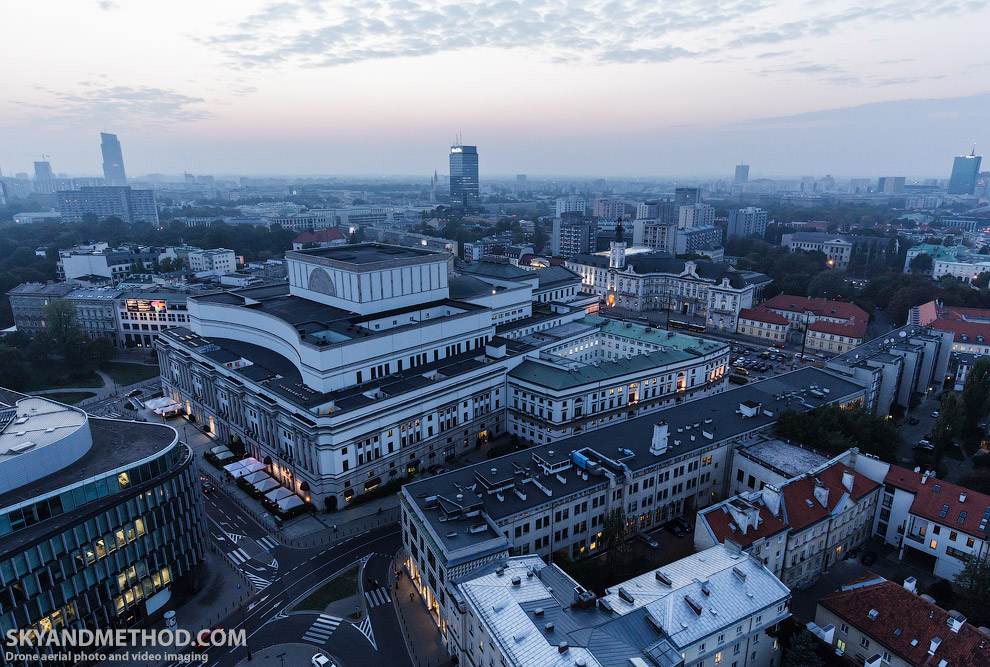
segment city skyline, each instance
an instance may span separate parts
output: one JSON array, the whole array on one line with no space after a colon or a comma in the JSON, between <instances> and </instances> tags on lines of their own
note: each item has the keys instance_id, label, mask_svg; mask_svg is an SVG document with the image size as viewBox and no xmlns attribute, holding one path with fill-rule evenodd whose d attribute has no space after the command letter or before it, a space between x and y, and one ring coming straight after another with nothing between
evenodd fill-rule
<instances>
[{"instance_id":1,"label":"city skyline","mask_svg":"<svg viewBox=\"0 0 990 667\"><path fill-rule=\"evenodd\" d=\"M444 167L450 138L457 130L486 153L482 174L544 174L730 177L740 158L752 166L751 178L831 174L837 177L872 177L889 172L916 178L949 178L952 158L987 143L984 117L990 91L984 82L990 63L980 50L979 27L990 19L990 7L939 1L879 4L868 8L831 4L697 6L686 0L656 13L654 7L630 3L605 10L579 2L537 0L496 5L381 2L373 8L310 4L251 2L232 8L195 6L196 24L187 23L185 2L159 6L113 1L55 4L64 20L53 27L49 12L25 5L7 10L7 24L20 27L2 41L9 60L34 49L34 35L45 34L60 47L34 54L31 64L0 83L0 167L5 175L31 170L31 154L50 153L55 172L98 176L102 167L92 138L100 130L119 134L127 145L130 175L157 173L298 174L427 174Z\"/></svg>"}]
</instances>

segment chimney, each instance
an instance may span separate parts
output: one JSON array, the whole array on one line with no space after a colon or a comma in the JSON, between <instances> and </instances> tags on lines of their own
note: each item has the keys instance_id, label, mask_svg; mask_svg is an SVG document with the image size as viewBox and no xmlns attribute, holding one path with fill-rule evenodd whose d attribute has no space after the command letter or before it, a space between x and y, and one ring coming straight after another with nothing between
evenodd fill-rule
<instances>
[{"instance_id":1,"label":"chimney","mask_svg":"<svg viewBox=\"0 0 990 667\"><path fill-rule=\"evenodd\" d=\"M913 593L917 593L917 581L915 577L911 576L904 580L903 587L907 590Z\"/></svg>"},{"instance_id":2,"label":"chimney","mask_svg":"<svg viewBox=\"0 0 990 667\"><path fill-rule=\"evenodd\" d=\"M842 484L849 493L852 493L853 489L855 476L853 472L849 471L844 471L842 477Z\"/></svg>"},{"instance_id":3,"label":"chimney","mask_svg":"<svg viewBox=\"0 0 990 667\"><path fill-rule=\"evenodd\" d=\"M958 633L967 619L957 611L953 610L949 612L949 617L947 620L947 625L949 626L953 633Z\"/></svg>"},{"instance_id":4,"label":"chimney","mask_svg":"<svg viewBox=\"0 0 990 667\"><path fill-rule=\"evenodd\" d=\"M651 454L658 456L666 452L668 448L669 428L666 420L662 420L654 425L653 437L651 442L650 451Z\"/></svg>"},{"instance_id":5,"label":"chimney","mask_svg":"<svg viewBox=\"0 0 990 667\"><path fill-rule=\"evenodd\" d=\"M931 640L930 647L928 653L930 655L934 655L939 647L943 639L936 637Z\"/></svg>"},{"instance_id":6,"label":"chimney","mask_svg":"<svg viewBox=\"0 0 990 667\"><path fill-rule=\"evenodd\" d=\"M770 484L766 484L761 493L763 502L774 517L778 517L780 515L781 493L779 488Z\"/></svg>"},{"instance_id":7,"label":"chimney","mask_svg":"<svg viewBox=\"0 0 990 667\"><path fill-rule=\"evenodd\" d=\"M820 481L816 480L816 485L813 493L815 497L823 507L827 508L827 502L829 490Z\"/></svg>"}]
</instances>

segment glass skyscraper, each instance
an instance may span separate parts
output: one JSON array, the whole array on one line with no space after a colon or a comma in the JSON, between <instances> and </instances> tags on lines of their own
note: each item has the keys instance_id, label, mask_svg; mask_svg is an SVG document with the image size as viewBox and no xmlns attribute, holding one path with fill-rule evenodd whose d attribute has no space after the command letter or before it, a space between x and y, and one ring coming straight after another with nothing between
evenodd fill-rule
<instances>
[{"instance_id":1,"label":"glass skyscraper","mask_svg":"<svg viewBox=\"0 0 990 667\"><path fill-rule=\"evenodd\" d=\"M479 210L479 168L478 155L476 146L468 146L456 144L450 150L450 180L451 208L472 213Z\"/></svg>"},{"instance_id":2,"label":"glass skyscraper","mask_svg":"<svg viewBox=\"0 0 990 667\"><path fill-rule=\"evenodd\" d=\"M105 176L106 185L111 186L127 186L127 181L123 161L120 142L115 134L101 133L101 147L103 159L103 168Z\"/></svg>"},{"instance_id":3,"label":"glass skyscraper","mask_svg":"<svg viewBox=\"0 0 990 667\"><path fill-rule=\"evenodd\" d=\"M963 195L972 195L974 192L981 162L982 156L975 155L975 150L968 156L959 156L954 159L953 167L948 188L948 194Z\"/></svg>"}]
</instances>

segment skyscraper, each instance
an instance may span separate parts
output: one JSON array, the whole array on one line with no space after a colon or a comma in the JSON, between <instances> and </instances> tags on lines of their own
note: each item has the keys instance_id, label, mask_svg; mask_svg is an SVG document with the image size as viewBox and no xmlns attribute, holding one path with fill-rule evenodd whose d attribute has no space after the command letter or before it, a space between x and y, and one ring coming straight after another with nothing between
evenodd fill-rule
<instances>
[{"instance_id":1,"label":"skyscraper","mask_svg":"<svg viewBox=\"0 0 990 667\"><path fill-rule=\"evenodd\" d=\"M54 177L50 162L46 161L35 161L34 166L35 176L36 180L43 181L52 180Z\"/></svg>"},{"instance_id":2,"label":"skyscraper","mask_svg":"<svg viewBox=\"0 0 990 667\"><path fill-rule=\"evenodd\" d=\"M742 164L735 166L735 171L734 184L744 184L748 182L749 172L749 165Z\"/></svg>"},{"instance_id":3,"label":"skyscraper","mask_svg":"<svg viewBox=\"0 0 990 667\"><path fill-rule=\"evenodd\" d=\"M968 156L959 156L954 159L953 167L948 188L948 194L963 195L973 195L982 157L975 154L975 145L972 153Z\"/></svg>"},{"instance_id":4,"label":"skyscraper","mask_svg":"<svg viewBox=\"0 0 990 667\"><path fill-rule=\"evenodd\" d=\"M450 181L451 207L456 210L467 212L475 212L479 210L479 168L478 155L476 146L464 146L459 141L450 148Z\"/></svg>"},{"instance_id":5,"label":"skyscraper","mask_svg":"<svg viewBox=\"0 0 990 667\"><path fill-rule=\"evenodd\" d=\"M115 134L101 133L101 147L103 159L103 167L105 178L106 186L127 186L127 181L123 162L121 146Z\"/></svg>"},{"instance_id":6,"label":"skyscraper","mask_svg":"<svg viewBox=\"0 0 990 667\"><path fill-rule=\"evenodd\" d=\"M757 236L762 238L765 235L767 226L767 212L759 208L751 207L746 208L731 210L729 214L729 218L727 228L727 237L744 237Z\"/></svg>"}]
</instances>

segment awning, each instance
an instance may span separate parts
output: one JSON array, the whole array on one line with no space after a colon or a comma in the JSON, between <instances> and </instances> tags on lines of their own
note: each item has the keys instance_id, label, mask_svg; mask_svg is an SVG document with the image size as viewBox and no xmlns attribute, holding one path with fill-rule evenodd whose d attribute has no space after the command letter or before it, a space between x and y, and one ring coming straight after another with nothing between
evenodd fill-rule
<instances>
[{"instance_id":1,"label":"awning","mask_svg":"<svg viewBox=\"0 0 990 667\"><path fill-rule=\"evenodd\" d=\"M251 473L250 472L245 465L234 469L227 474L231 475L235 479L239 479Z\"/></svg>"},{"instance_id":2,"label":"awning","mask_svg":"<svg viewBox=\"0 0 990 667\"><path fill-rule=\"evenodd\" d=\"M234 454L228 451L215 455L217 460L222 463L225 461L228 461L235 458Z\"/></svg>"},{"instance_id":3,"label":"awning","mask_svg":"<svg viewBox=\"0 0 990 667\"><path fill-rule=\"evenodd\" d=\"M245 459L245 461L250 462L244 465L244 468L247 474L249 474L264 470L265 468L264 464L255 460L251 459ZM251 460L254 463L250 463Z\"/></svg>"},{"instance_id":4,"label":"awning","mask_svg":"<svg viewBox=\"0 0 990 667\"><path fill-rule=\"evenodd\" d=\"M263 471L257 471L244 476L243 478L246 483L252 485L262 481L271 478Z\"/></svg>"},{"instance_id":5,"label":"awning","mask_svg":"<svg viewBox=\"0 0 990 667\"><path fill-rule=\"evenodd\" d=\"M277 502L279 511L284 512L296 507L304 505L304 500L293 494Z\"/></svg>"},{"instance_id":6,"label":"awning","mask_svg":"<svg viewBox=\"0 0 990 667\"><path fill-rule=\"evenodd\" d=\"M244 467L246 460L241 460L224 466L224 470L232 474L237 469Z\"/></svg>"},{"instance_id":7,"label":"awning","mask_svg":"<svg viewBox=\"0 0 990 667\"><path fill-rule=\"evenodd\" d=\"M266 478L253 484L254 488L261 493L267 493L272 490L280 487L278 482L270 477L266 477Z\"/></svg>"},{"instance_id":8,"label":"awning","mask_svg":"<svg viewBox=\"0 0 990 667\"><path fill-rule=\"evenodd\" d=\"M267 493L265 497L270 501L276 502L289 496L293 495L291 491L284 487L279 486L279 487Z\"/></svg>"},{"instance_id":9,"label":"awning","mask_svg":"<svg viewBox=\"0 0 990 667\"><path fill-rule=\"evenodd\" d=\"M380 477L376 477L367 481L365 484L365 491L368 491L380 485L381 481Z\"/></svg>"},{"instance_id":10,"label":"awning","mask_svg":"<svg viewBox=\"0 0 990 667\"><path fill-rule=\"evenodd\" d=\"M212 454L218 455L224 452L228 452L230 451L225 445L222 445L211 448L210 451Z\"/></svg>"}]
</instances>

